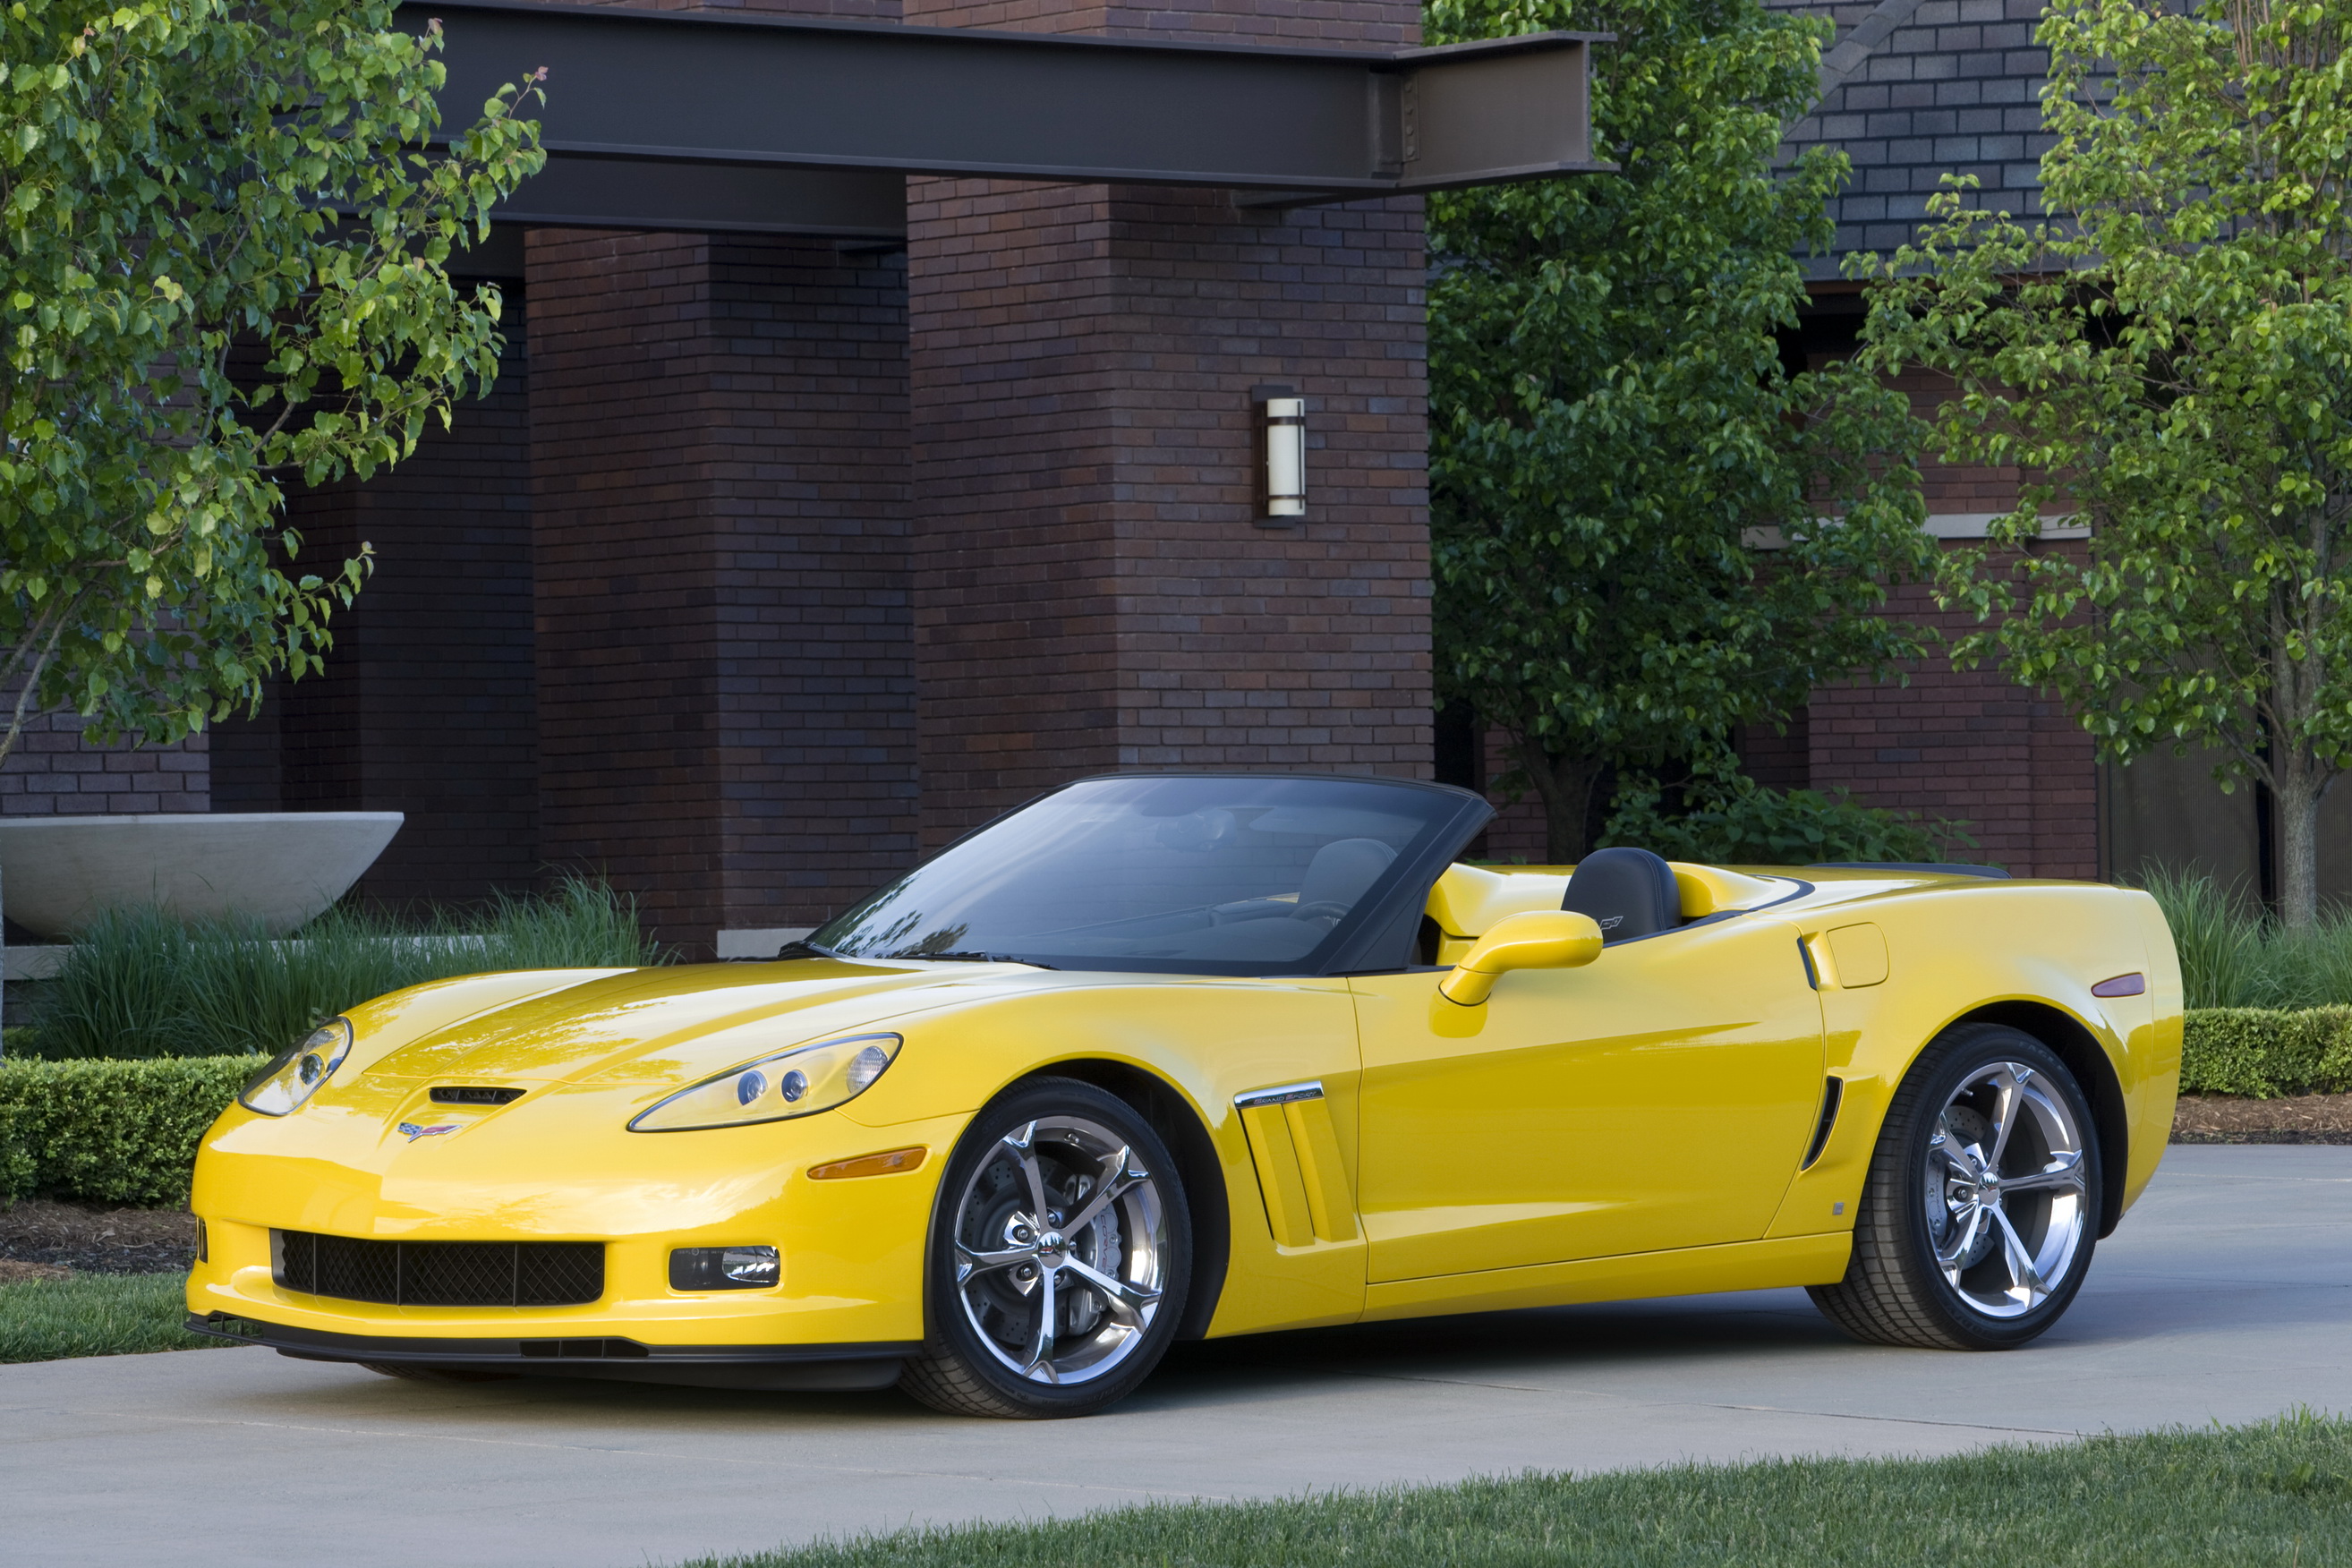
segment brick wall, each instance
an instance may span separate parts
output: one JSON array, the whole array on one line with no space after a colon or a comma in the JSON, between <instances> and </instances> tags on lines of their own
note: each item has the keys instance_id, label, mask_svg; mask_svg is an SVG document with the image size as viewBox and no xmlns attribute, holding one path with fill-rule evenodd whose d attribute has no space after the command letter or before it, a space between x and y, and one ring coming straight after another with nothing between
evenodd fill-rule
<instances>
[{"instance_id":1,"label":"brick wall","mask_svg":"<svg viewBox=\"0 0 2352 1568\"><path fill-rule=\"evenodd\" d=\"M1957 853L2010 868L2013 874L2090 878L2099 875L2097 775L2091 738L2063 707L2044 695L2028 691L1988 668L1955 672L1944 659L1931 658L1910 670L1909 685L1842 683L1816 690L1810 710L1811 779L1813 788L1848 787L1859 802L1966 823L1978 848ZM1973 622L1936 609L1923 588L1899 591L1895 612L1956 637Z\"/></svg>"},{"instance_id":2,"label":"brick wall","mask_svg":"<svg viewBox=\"0 0 2352 1568\"><path fill-rule=\"evenodd\" d=\"M530 238L541 853L551 862L604 875L637 896L664 938L698 947L717 928L810 924L903 867L912 855L913 746L906 574L904 286L895 258L841 254L826 242L541 230Z\"/></svg>"},{"instance_id":3,"label":"brick wall","mask_svg":"<svg viewBox=\"0 0 2352 1568\"><path fill-rule=\"evenodd\" d=\"M1966 823L1978 848L1958 852L2008 867L2014 874L2090 878L2099 875L2099 786L2095 748L2080 724L2048 694L2022 689L1989 667L1957 672L1944 658L1932 657L1903 671L1908 682L1835 683L1815 692L1810 713L1810 781L1814 788L1847 788L1859 802ZM2016 504L2021 479L2018 469L1923 463L1926 497L1930 516L2004 512ZM1897 591L1890 610L1948 642L1973 628L1971 616L1937 610L1927 588L1911 586ZM1895 381L1925 417L1947 394L1948 381L1915 372ZM2073 548L2057 542L2038 549Z\"/></svg>"},{"instance_id":4,"label":"brick wall","mask_svg":"<svg viewBox=\"0 0 2352 1568\"><path fill-rule=\"evenodd\" d=\"M31 714L15 749L0 767L0 815L74 815L203 812L211 809L209 768L210 735L202 732L173 746L98 746L84 736L82 720L69 711Z\"/></svg>"},{"instance_id":5,"label":"brick wall","mask_svg":"<svg viewBox=\"0 0 2352 1568\"><path fill-rule=\"evenodd\" d=\"M1093 770L1170 764L1300 767L1425 775L1430 770L1423 237L1415 199L1281 213L1237 210L1224 193L918 179L909 191L909 305L918 549L915 595L925 840L934 844L1037 791ZM1418 11L1394 2L1237 10L950 2L908 6L908 23L1388 46L1417 40ZM1253 386L1295 385L1309 407L1309 518L1302 529L1258 529Z\"/></svg>"}]
</instances>

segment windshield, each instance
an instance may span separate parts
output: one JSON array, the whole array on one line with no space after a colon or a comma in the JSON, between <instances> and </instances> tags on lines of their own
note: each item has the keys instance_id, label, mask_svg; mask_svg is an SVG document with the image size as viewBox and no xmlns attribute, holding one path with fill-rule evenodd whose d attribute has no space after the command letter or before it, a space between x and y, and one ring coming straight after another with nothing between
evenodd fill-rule
<instances>
[{"instance_id":1,"label":"windshield","mask_svg":"<svg viewBox=\"0 0 2352 1568\"><path fill-rule=\"evenodd\" d=\"M1452 793L1383 781L1205 775L1117 777L1087 781L1055 794L975 834L813 934L810 945L850 957L1010 957L1064 968L1150 970L1245 974L1312 971L1354 910L1370 908L1462 811Z\"/></svg>"}]
</instances>

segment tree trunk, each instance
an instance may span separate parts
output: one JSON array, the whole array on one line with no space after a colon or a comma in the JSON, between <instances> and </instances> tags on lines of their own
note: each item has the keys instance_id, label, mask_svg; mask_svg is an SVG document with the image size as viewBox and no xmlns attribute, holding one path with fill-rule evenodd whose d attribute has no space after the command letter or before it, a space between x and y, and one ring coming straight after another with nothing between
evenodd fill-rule
<instances>
[{"instance_id":1,"label":"tree trunk","mask_svg":"<svg viewBox=\"0 0 2352 1568\"><path fill-rule=\"evenodd\" d=\"M2286 931L2303 934L2315 927L2318 914L2318 814L2323 801L2339 764L2315 755L2305 740L2308 724L2319 717L2327 700L2325 665L2315 654L2294 657L2298 641L2306 650L2326 645L2328 627L2312 622L2326 595L2307 600L2283 588L2273 591L2270 618L2271 707L2264 719L2268 747L2268 781L2273 792L2277 834L2279 916ZM2315 546L2322 562L2329 558L2324 520L2314 519Z\"/></svg>"},{"instance_id":2,"label":"tree trunk","mask_svg":"<svg viewBox=\"0 0 2352 1568\"><path fill-rule=\"evenodd\" d=\"M1545 808L1548 864L1568 865L1582 860L1588 849L1587 827L1593 787L1604 771L1599 760L1555 754L1545 750L1540 737L1521 733L1513 735L1514 752Z\"/></svg>"},{"instance_id":3,"label":"tree trunk","mask_svg":"<svg viewBox=\"0 0 2352 1568\"><path fill-rule=\"evenodd\" d=\"M2318 911L2318 816L2328 777L2313 767L2291 765L2278 769L2273 794L2278 830L2278 879L2281 921L2287 930L2300 933L2315 926Z\"/></svg>"}]
</instances>

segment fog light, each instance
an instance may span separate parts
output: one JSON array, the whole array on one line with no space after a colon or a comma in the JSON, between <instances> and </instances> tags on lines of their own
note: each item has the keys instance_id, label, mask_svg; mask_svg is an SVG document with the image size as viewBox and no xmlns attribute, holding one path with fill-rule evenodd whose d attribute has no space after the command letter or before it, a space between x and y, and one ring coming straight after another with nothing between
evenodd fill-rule
<instances>
[{"instance_id":1,"label":"fog light","mask_svg":"<svg viewBox=\"0 0 2352 1568\"><path fill-rule=\"evenodd\" d=\"M780 1253L774 1246L677 1248L670 1253L669 1282L673 1290L690 1291L772 1288L780 1282Z\"/></svg>"}]
</instances>

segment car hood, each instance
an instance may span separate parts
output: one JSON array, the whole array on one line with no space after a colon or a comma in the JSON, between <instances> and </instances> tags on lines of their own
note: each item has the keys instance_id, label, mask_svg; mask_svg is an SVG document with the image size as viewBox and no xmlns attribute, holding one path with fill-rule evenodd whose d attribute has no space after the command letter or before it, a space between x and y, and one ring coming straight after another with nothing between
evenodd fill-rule
<instances>
[{"instance_id":1,"label":"car hood","mask_svg":"<svg viewBox=\"0 0 2352 1568\"><path fill-rule=\"evenodd\" d=\"M364 1066L373 1079L478 1085L688 1083L771 1051L975 998L975 994L1050 984L1055 977L1024 965L964 963L872 963L812 959L758 964L731 963L627 971L548 991L477 1012L389 1048ZM371 1021L361 1010L352 1016L364 1039Z\"/></svg>"}]
</instances>

